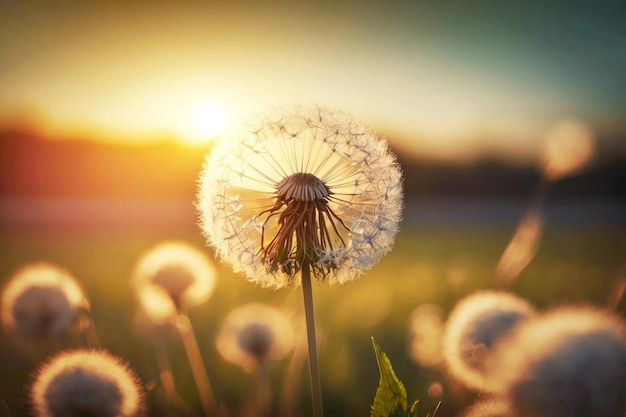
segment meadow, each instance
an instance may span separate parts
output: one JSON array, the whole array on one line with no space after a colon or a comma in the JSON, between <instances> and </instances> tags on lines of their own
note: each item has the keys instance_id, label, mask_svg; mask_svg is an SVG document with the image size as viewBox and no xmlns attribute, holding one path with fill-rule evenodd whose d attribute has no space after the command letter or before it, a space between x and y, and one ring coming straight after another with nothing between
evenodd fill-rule
<instances>
[{"instance_id":1,"label":"meadow","mask_svg":"<svg viewBox=\"0 0 626 417\"><path fill-rule=\"evenodd\" d=\"M319 341L320 368L325 411L328 416L369 416L379 376L370 339L374 338L389 357L399 378L404 382L410 400L419 399L420 416L433 411L440 401L437 417L455 416L478 396L446 376L443 366L423 367L413 361L409 351L409 317L414 309L425 304L436 304L446 315L459 299L479 288L495 288L494 270L525 208L523 201L513 205L496 202L476 206L463 201L445 201L439 204L434 218L429 205L416 200L408 200L398 236L393 249L382 261L358 280L341 286L313 285ZM0 285L21 265L38 260L53 262L69 270L81 284L91 304L91 315L97 334L90 342L128 360L145 385L150 415L202 415L198 396L182 345L176 334L165 335L177 390L187 407L168 408L159 379L153 342L154 332L140 312L128 281L135 262L146 249L163 240L183 240L212 254L198 230L191 210L182 210L176 223L163 217L161 225L109 227L87 229L60 225L35 228L5 228L0 235ZM541 309L565 303L608 304L624 274L625 229L620 204L610 205L613 219L591 210L585 219L563 215L572 204L567 202L546 207L546 223L537 256L508 289ZM216 291L207 302L188 311L217 398L234 414L252 390L253 378L240 368L224 361L216 350L215 339L221 323L231 309L250 302L264 302L284 309L296 322L298 327L304 328L300 289L267 290L253 286L218 262L219 275ZM4 332L0 340L0 416L27 416L26 389L39 360L18 347ZM271 369L273 415L279 415L285 389L296 390L296 415L308 415L310 411L310 393L306 361L288 356ZM290 366L298 368L295 379L286 380L285 376ZM626 302L618 300L616 308L622 316L626 313ZM71 347L77 341L66 339L64 347ZM498 218L489 213L509 213Z\"/></svg>"}]
</instances>

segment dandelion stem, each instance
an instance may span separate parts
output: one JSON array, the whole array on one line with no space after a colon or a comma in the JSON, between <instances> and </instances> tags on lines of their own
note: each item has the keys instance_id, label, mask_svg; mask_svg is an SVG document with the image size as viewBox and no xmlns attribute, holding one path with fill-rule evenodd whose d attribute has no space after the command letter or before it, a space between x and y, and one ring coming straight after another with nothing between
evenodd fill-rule
<instances>
[{"instance_id":1,"label":"dandelion stem","mask_svg":"<svg viewBox=\"0 0 626 417\"><path fill-rule=\"evenodd\" d=\"M214 394L206 371L192 326L188 317L180 313L176 319L176 327L179 331L190 366L199 394L201 403L205 416L218 416L218 411Z\"/></svg>"},{"instance_id":2,"label":"dandelion stem","mask_svg":"<svg viewBox=\"0 0 626 417\"><path fill-rule=\"evenodd\" d=\"M313 413L314 417L323 417L323 407L318 362L317 349L312 291L310 267L306 261L301 270L302 286L303 290L305 314L307 333L308 348L309 354L309 362L311 385L313 409Z\"/></svg>"}]
</instances>

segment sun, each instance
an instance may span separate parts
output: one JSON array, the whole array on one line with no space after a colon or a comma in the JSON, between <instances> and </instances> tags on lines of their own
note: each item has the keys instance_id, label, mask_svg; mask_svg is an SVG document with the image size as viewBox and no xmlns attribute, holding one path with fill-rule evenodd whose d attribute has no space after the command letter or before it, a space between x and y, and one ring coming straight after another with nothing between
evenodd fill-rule
<instances>
[{"instance_id":1,"label":"sun","mask_svg":"<svg viewBox=\"0 0 626 417\"><path fill-rule=\"evenodd\" d=\"M227 119L223 111L213 103L209 102L203 102L193 108L182 130L182 139L189 144L198 145L206 143L212 140L223 131L227 123Z\"/></svg>"}]
</instances>

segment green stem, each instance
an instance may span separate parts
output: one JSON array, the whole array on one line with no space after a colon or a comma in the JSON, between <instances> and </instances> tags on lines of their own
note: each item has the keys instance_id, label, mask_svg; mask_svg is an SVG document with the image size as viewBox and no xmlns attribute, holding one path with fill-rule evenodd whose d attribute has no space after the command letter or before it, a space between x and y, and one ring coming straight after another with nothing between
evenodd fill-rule
<instances>
[{"instance_id":1,"label":"green stem","mask_svg":"<svg viewBox=\"0 0 626 417\"><path fill-rule=\"evenodd\" d=\"M216 401L204 364L190 320L186 315L180 314L175 320L176 327L179 331L186 353L199 394L202 407L206 417L219 415Z\"/></svg>"},{"instance_id":2,"label":"green stem","mask_svg":"<svg viewBox=\"0 0 626 417\"><path fill-rule=\"evenodd\" d=\"M302 284L304 300L305 317L306 321L308 347L309 355L309 362L311 385L313 409L313 413L314 417L323 417L323 408L319 370L316 338L314 313L311 280L311 274L309 265L305 262L301 271Z\"/></svg>"}]
</instances>

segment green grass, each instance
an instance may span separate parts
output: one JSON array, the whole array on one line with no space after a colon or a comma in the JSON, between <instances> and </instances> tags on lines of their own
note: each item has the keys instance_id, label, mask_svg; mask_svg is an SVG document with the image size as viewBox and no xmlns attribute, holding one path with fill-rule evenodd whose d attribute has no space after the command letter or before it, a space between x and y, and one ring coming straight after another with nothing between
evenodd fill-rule
<instances>
[{"instance_id":1,"label":"green grass","mask_svg":"<svg viewBox=\"0 0 626 417\"><path fill-rule=\"evenodd\" d=\"M448 312L459 298L476 289L492 286L495 265L513 231L507 228L482 226L452 227L404 225L392 252L358 281L335 287L314 284L314 297L320 344L321 375L326 414L330 416L367 416L376 390L378 372L370 341L372 335L390 358L398 377L406 384L409 400L421 397L422 416L436 404L425 394L430 382L440 381L447 393L437 416L452 415L473 396L448 383L440 371L420 368L410 360L407 350L407 319L414 308L425 303L436 303ZM149 339L137 324L137 305L129 285L129 277L134 263L144 250L163 239L183 239L201 247L204 241L199 233L163 236L158 233L132 233L111 232L95 234L0 234L0 282L4 283L17 268L27 262L46 260L67 268L81 283L91 302L92 315L102 346L129 361L146 384L151 415L162 415L163 398L154 361L154 350ZM592 228L588 227L553 228L548 224L537 256L510 289L543 308L570 302L604 303L623 266L625 245L623 227ZM189 312L217 396L233 411L242 403L252 382L242 370L221 360L215 348L214 340L223 319L232 308L250 302L266 302L284 308L295 316L302 313L301 289L267 290L255 287L219 264L219 282L215 293L207 303ZM16 348L5 332L0 335L0 398L14 417L25 415L24 401L26 384L37 364ZM179 340L173 334L168 343L178 388L184 400L200 412L193 380ZM305 416L311 412L306 364L299 380L300 408ZM273 369L274 396L278 399L287 365L287 359ZM624 314L625 304L622 300L619 313Z\"/></svg>"}]
</instances>

